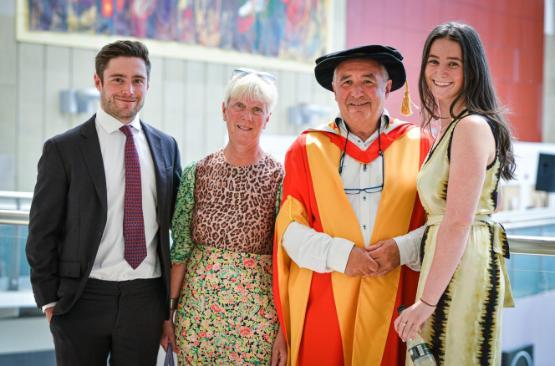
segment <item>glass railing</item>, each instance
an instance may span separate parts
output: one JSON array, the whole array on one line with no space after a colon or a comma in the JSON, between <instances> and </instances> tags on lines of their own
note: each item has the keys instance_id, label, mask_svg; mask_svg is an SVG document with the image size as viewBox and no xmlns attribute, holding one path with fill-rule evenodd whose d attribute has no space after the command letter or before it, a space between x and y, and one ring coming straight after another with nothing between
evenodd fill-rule
<instances>
[{"instance_id":1,"label":"glass railing","mask_svg":"<svg viewBox=\"0 0 555 366\"><path fill-rule=\"evenodd\" d=\"M19 313L19 308L34 305L29 278L29 267L27 263L24 251L28 228L28 213L32 197L32 193L28 192L22 192L0 191L0 318Z\"/></svg>"},{"instance_id":2,"label":"glass railing","mask_svg":"<svg viewBox=\"0 0 555 366\"><path fill-rule=\"evenodd\" d=\"M555 304L555 224L547 224L537 228L520 228L508 230L511 250L511 257L508 263L508 269L516 304L515 308L504 309L503 349L505 363L517 354L521 362L527 362L528 358L534 361L533 365L555 365L555 357L551 353L553 345L552 329L555 329ZM29 267L26 260L24 249L27 236L28 212L13 210L0 210L0 364L2 364L2 357L7 351L3 345L5 337L13 342L13 335L3 334L4 324L20 321L25 322L33 334L42 334L44 347L48 348L51 340L46 323L34 302L29 279ZM528 365L527 363L511 363L514 365ZM25 342L24 335L21 342Z\"/></svg>"},{"instance_id":3,"label":"glass railing","mask_svg":"<svg viewBox=\"0 0 555 366\"><path fill-rule=\"evenodd\" d=\"M32 198L32 193L30 192L0 191L0 210L30 211L29 210Z\"/></svg>"},{"instance_id":4,"label":"glass railing","mask_svg":"<svg viewBox=\"0 0 555 366\"><path fill-rule=\"evenodd\" d=\"M38 314L32 293L29 277L30 271L25 254L25 244L28 232L28 213L19 211L6 211L0 210L0 319L18 317L24 314Z\"/></svg>"},{"instance_id":5,"label":"glass railing","mask_svg":"<svg viewBox=\"0 0 555 366\"><path fill-rule=\"evenodd\" d=\"M505 309L503 319L503 335L504 365L555 365L555 359L553 352L553 329L555 329L555 277L555 222L544 221L542 225L523 227L518 227L508 230L511 257L508 263L508 270L515 303L515 307Z\"/></svg>"},{"instance_id":6,"label":"glass railing","mask_svg":"<svg viewBox=\"0 0 555 366\"><path fill-rule=\"evenodd\" d=\"M504 309L503 318L503 349L506 353L506 358L514 357L518 354L518 360L505 365L555 365L555 358L553 351L553 329L555 329L555 280L555 237L531 245L533 254L522 254L525 248L519 248L520 253L512 252L508 265L508 269L516 307ZM546 246L549 246L548 254L540 254ZM529 363L532 359L535 363Z\"/></svg>"}]
</instances>

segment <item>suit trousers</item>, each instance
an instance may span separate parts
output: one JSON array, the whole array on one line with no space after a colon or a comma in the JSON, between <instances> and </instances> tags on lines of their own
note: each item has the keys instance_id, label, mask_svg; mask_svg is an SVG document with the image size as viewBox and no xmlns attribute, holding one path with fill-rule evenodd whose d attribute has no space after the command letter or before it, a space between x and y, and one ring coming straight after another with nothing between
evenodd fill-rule
<instances>
[{"instance_id":1,"label":"suit trousers","mask_svg":"<svg viewBox=\"0 0 555 366\"><path fill-rule=\"evenodd\" d=\"M106 366L108 362L112 366L133 365L154 366L156 363L165 311L165 303L162 278L142 279L118 282L89 279L83 293L67 314L54 315L50 324L50 329L53 335L58 366Z\"/></svg>"}]
</instances>

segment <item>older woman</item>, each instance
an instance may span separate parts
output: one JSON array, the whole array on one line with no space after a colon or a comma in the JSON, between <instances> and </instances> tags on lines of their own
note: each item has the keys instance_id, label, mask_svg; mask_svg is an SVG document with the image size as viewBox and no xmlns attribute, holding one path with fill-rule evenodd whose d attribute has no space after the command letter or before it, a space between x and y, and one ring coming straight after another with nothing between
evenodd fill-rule
<instances>
[{"instance_id":1,"label":"older woman","mask_svg":"<svg viewBox=\"0 0 555 366\"><path fill-rule=\"evenodd\" d=\"M283 172L282 165L262 150L259 144L260 135L267 125L278 96L273 75L249 69L237 69L228 83L222 108L222 114L228 131L229 141L226 146L184 169L173 220L173 235L171 283L171 310L175 310L175 331L171 322L166 322L161 343L165 349L168 342L176 345L179 363L212 365L221 364L270 364L273 345L276 340L273 363L285 364L286 352L282 337L278 330L277 316L272 301L272 251L273 231Z\"/></svg>"},{"instance_id":2,"label":"older woman","mask_svg":"<svg viewBox=\"0 0 555 366\"><path fill-rule=\"evenodd\" d=\"M427 221L422 241L423 259L416 303L402 312L395 322L396 329L403 340L414 337L422 328L422 336L430 345L439 365L497 365L501 363L501 327L503 306L513 305L505 264L508 247L503 227L490 218L496 207L497 189L500 177L511 180L515 167L510 132L495 93L482 43L477 32L470 26L458 23L446 23L436 27L427 38L424 48L420 77L420 96L424 109L425 126L433 119L440 121L440 133L420 172L417 183L419 196L427 214Z\"/></svg>"}]
</instances>

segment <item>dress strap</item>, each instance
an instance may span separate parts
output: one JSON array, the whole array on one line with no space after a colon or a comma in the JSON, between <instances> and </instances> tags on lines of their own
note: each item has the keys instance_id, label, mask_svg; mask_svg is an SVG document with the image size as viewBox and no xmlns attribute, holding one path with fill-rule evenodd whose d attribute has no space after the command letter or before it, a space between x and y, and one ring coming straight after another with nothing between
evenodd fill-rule
<instances>
[{"instance_id":1,"label":"dress strap","mask_svg":"<svg viewBox=\"0 0 555 366\"><path fill-rule=\"evenodd\" d=\"M469 110L465 109L462 111L456 116L453 119L449 124L437 143L434 143L430 151L429 152L425 162L427 162L432 156L437 149L443 141L443 140L447 135L451 133L449 137L449 145L447 155L448 153L448 158L450 158L450 147L452 136L451 129L464 117L465 117L468 111Z\"/></svg>"},{"instance_id":2,"label":"dress strap","mask_svg":"<svg viewBox=\"0 0 555 366\"><path fill-rule=\"evenodd\" d=\"M450 163L451 147L453 136L453 132L456 126L460 120L470 114L467 109L464 109L450 124L448 128L451 128L449 138L447 150L447 158ZM447 130L445 134L447 134ZM453 126L453 128L450 127Z\"/></svg>"}]
</instances>

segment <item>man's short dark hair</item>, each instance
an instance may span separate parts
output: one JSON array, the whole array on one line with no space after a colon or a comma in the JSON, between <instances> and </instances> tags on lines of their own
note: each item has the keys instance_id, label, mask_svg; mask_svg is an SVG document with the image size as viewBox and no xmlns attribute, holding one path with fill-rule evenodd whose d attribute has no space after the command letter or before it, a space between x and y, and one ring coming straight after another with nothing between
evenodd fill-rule
<instances>
[{"instance_id":1,"label":"man's short dark hair","mask_svg":"<svg viewBox=\"0 0 555 366\"><path fill-rule=\"evenodd\" d=\"M103 81L103 73L111 59L119 57L134 57L141 58L145 63L147 74L147 78L149 78L151 65L149 59L148 50L144 44L138 41L118 40L103 47L96 56L95 61L95 69L97 74L101 81Z\"/></svg>"}]
</instances>

